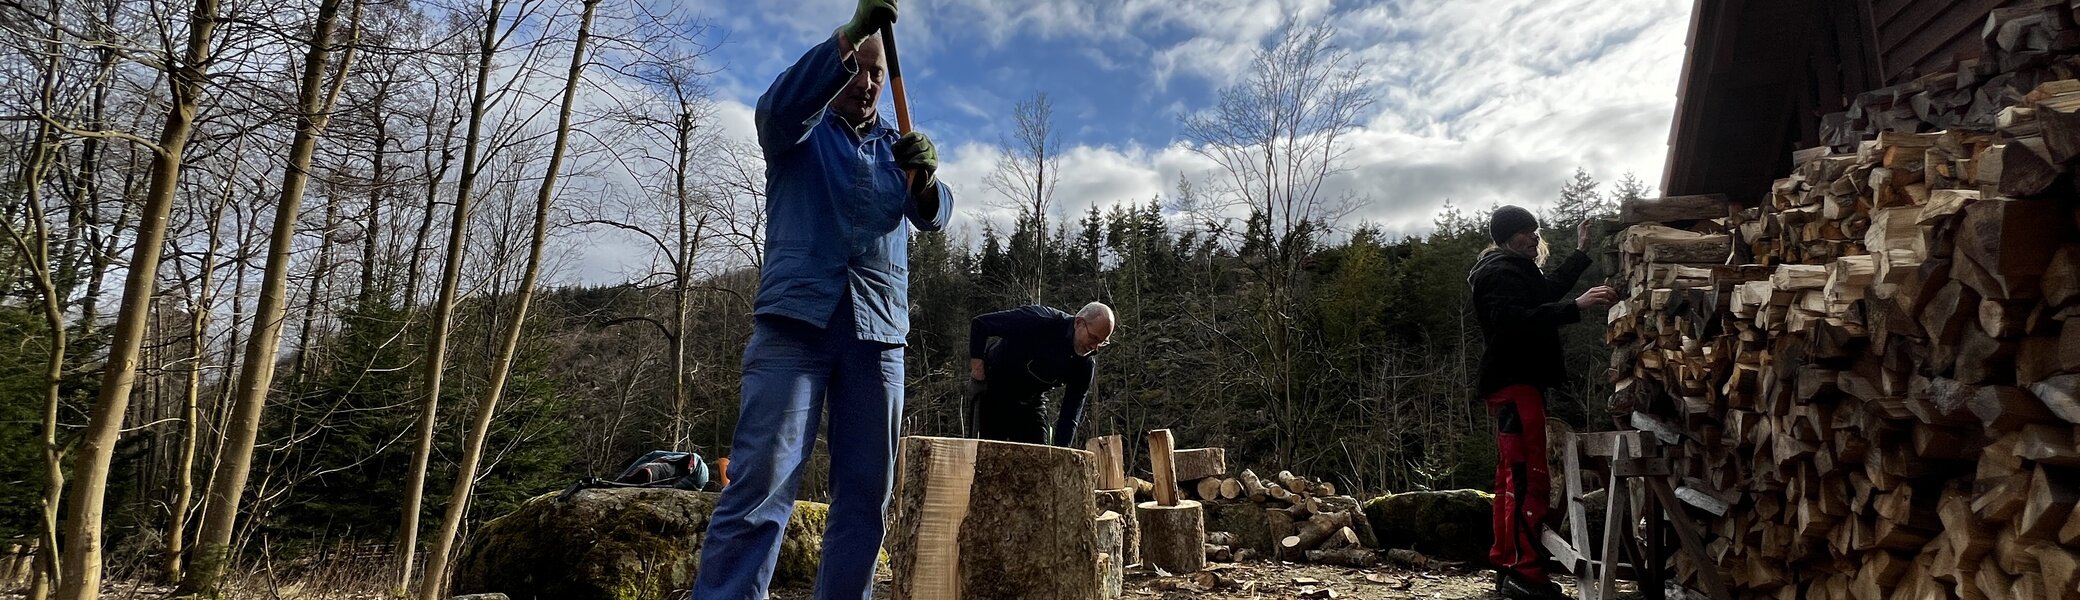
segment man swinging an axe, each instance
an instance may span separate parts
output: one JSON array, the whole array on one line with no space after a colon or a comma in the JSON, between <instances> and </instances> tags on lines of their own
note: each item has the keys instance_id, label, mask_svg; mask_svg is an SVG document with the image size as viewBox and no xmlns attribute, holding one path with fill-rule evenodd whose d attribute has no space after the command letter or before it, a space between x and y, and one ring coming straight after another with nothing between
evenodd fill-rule
<instances>
[{"instance_id":1,"label":"man swinging an axe","mask_svg":"<svg viewBox=\"0 0 2080 600\"><path fill-rule=\"evenodd\" d=\"M897 0L860 0L851 20L780 75L758 101L755 122L767 169L766 257L755 302L753 333L744 356L740 415L730 449L729 485L723 490L705 535L692 600L761 600L766 597L801 478L821 422L828 422L831 499L816 586L816 599L866 600L883 536L903 404L904 342L908 327L906 220L921 230L939 230L950 219L953 196L936 178L937 156L930 139L910 129L890 24L895 23ZM894 93L899 130L880 118L876 107L886 77Z\"/></svg>"}]
</instances>

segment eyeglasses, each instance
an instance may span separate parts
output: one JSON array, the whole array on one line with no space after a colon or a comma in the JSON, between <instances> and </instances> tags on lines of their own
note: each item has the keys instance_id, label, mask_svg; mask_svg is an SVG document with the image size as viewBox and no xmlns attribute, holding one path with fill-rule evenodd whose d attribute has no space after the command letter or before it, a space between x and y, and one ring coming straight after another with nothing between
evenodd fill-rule
<instances>
[{"instance_id":1,"label":"eyeglasses","mask_svg":"<svg viewBox=\"0 0 2080 600\"><path fill-rule=\"evenodd\" d=\"M1094 350L1109 346L1111 342L1109 336L1098 340L1090 346ZM1077 325L1079 332L1079 337L1090 332L1089 326L1079 321Z\"/></svg>"}]
</instances>

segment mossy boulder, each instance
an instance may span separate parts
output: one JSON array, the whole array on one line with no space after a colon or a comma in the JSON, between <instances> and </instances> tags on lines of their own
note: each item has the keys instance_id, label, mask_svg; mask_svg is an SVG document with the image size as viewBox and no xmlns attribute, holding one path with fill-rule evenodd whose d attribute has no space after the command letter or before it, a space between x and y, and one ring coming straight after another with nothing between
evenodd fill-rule
<instances>
[{"instance_id":1,"label":"mossy boulder","mask_svg":"<svg viewBox=\"0 0 2080 600\"><path fill-rule=\"evenodd\" d=\"M1459 490L1410 492L1377 497L1364 503L1364 512L1383 547L1412 549L1440 559L1485 563L1493 538L1492 517L1493 495L1482 490Z\"/></svg>"},{"instance_id":2,"label":"mossy boulder","mask_svg":"<svg viewBox=\"0 0 2080 600\"><path fill-rule=\"evenodd\" d=\"M700 545L718 494L659 488L603 488L583 490L566 500L559 500L560 491L531 498L510 514L492 520L472 536L456 567L451 594L504 593L513 600L642 600L683 597L692 584ZM828 506L820 503L797 502L786 532L774 583L811 582L817 569Z\"/></svg>"}]
</instances>

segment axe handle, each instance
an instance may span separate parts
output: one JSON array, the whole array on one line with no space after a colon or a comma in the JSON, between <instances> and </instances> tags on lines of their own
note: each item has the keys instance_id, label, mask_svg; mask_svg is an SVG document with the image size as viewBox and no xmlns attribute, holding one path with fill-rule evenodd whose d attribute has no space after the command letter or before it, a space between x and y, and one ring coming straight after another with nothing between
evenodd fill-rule
<instances>
[{"instance_id":1,"label":"axe handle","mask_svg":"<svg viewBox=\"0 0 2080 600\"><path fill-rule=\"evenodd\" d=\"M906 94L901 72L901 65L892 25L881 28L882 41L888 62L889 80L889 88L894 102L899 132L906 134L913 131Z\"/></svg>"},{"instance_id":2,"label":"axe handle","mask_svg":"<svg viewBox=\"0 0 2080 600\"><path fill-rule=\"evenodd\" d=\"M906 135L913 130L904 83L902 77L899 57L892 25L881 28L882 41L888 62L889 82L889 89L893 99L899 132ZM915 190L918 178L917 170L906 170L906 190Z\"/></svg>"}]
</instances>

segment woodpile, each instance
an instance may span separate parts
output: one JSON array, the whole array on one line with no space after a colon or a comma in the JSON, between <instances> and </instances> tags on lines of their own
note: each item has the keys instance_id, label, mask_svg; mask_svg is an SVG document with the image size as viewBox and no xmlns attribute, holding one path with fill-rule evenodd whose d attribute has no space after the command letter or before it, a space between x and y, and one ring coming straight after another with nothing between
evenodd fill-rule
<instances>
[{"instance_id":1,"label":"woodpile","mask_svg":"<svg viewBox=\"0 0 2080 600\"><path fill-rule=\"evenodd\" d=\"M1614 415L1672 447L1675 494L1704 520L1710 565L1679 565L1687 577L1701 566L1720 569L1743 598L2080 598L2080 449L2080 186L2080 59L2058 56L2080 46L2066 2L1996 10L1986 27L1987 54L1958 68L1859 96L1850 111L1827 117L1826 146L1793 152L1790 171L1765 198L1684 197L1645 201L1624 207L1617 247L1625 300L1609 311Z\"/></svg>"},{"instance_id":2,"label":"woodpile","mask_svg":"<svg viewBox=\"0 0 2080 600\"><path fill-rule=\"evenodd\" d=\"M1207 546L1209 560L1219 561L1261 558L1368 567L1379 562L1379 544L1358 500L1351 496L1338 494L1334 484L1282 471L1265 478L1248 469L1229 477L1224 470L1186 486L1207 509L1209 535Z\"/></svg>"}]
</instances>

